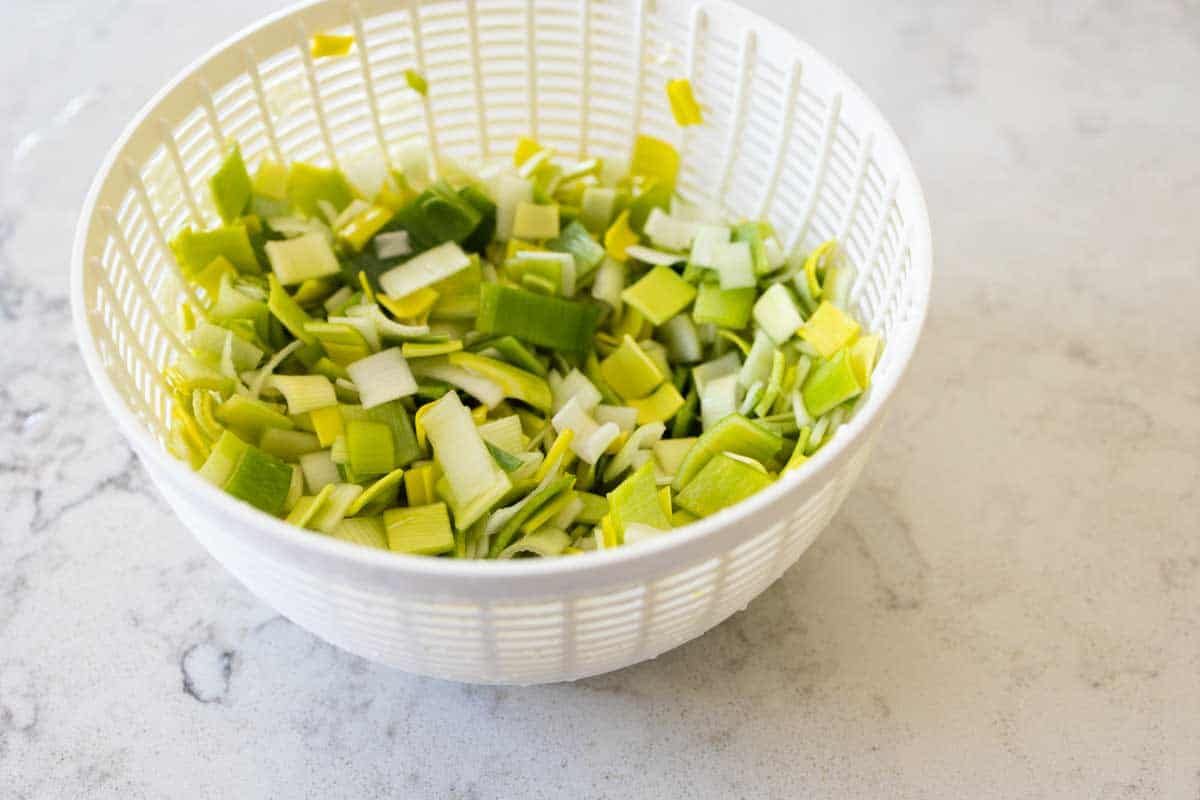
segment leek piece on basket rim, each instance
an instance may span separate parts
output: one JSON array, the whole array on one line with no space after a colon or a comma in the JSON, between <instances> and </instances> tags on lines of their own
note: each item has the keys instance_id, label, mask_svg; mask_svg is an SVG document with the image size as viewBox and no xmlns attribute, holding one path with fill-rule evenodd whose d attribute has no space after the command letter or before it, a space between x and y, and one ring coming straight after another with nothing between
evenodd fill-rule
<instances>
[{"instance_id":1,"label":"leek piece on basket rim","mask_svg":"<svg viewBox=\"0 0 1200 800\"><path fill-rule=\"evenodd\" d=\"M774 480L760 467L756 468L742 460L722 452L713 456L679 493L675 500L679 507L699 517L704 517L741 501L770 485Z\"/></svg>"},{"instance_id":2,"label":"leek piece on basket rim","mask_svg":"<svg viewBox=\"0 0 1200 800\"><path fill-rule=\"evenodd\" d=\"M695 99L690 81L685 78L668 81L666 89L675 121L679 126L688 126L701 124L703 120L700 107Z\"/></svg>"},{"instance_id":3,"label":"leek piece on basket rim","mask_svg":"<svg viewBox=\"0 0 1200 800\"><path fill-rule=\"evenodd\" d=\"M673 146L659 139L645 135L638 135L635 141L629 171L631 175L656 179L673 188L679 170L680 156Z\"/></svg>"},{"instance_id":4,"label":"leek piece on basket rim","mask_svg":"<svg viewBox=\"0 0 1200 800\"><path fill-rule=\"evenodd\" d=\"M474 421L455 393L450 392L423 410L422 422L449 490L448 502L453 511L456 525L460 528L467 527L489 510L511 487L510 481L491 456L478 432Z\"/></svg>"},{"instance_id":5,"label":"leek piece on basket rim","mask_svg":"<svg viewBox=\"0 0 1200 800\"><path fill-rule=\"evenodd\" d=\"M327 534L332 532L343 520L347 515L347 510L363 492L362 487L351 483L337 483L325 488L329 491L326 502L318 506L309 523L313 529Z\"/></svg>"},{"instance_id":6,"label":"leek piece on basket rim","mask_svg":"<svg viewBox=\"0 0 1200 800\"><path fill-rule=\"evenodd\" d=\"M422 73L410 68L404 71L405 80L410 89L423 96L428 95L428 84Z\"/></svg>"},{"instance_id":7,"label":"leek piece on basket rim","mask_svg":"<svg viewBox=\"0 0 1200 800\"><path fill-rule=\"evenodd\" d=\"M636 308L656 326L662 325L691 305L697 294L696 288L683 280L674 270L667 266L657 265L636 282L622 292L621 297L624 302Z\"/></svg>"},{"instance_id":8,"label":"leek piece on basket rim","mask_svg":"<svg viewBox=\"0 0 1200 800\"><path fill-rule=\"evenodd\" d=\"M423 555L438 555L449 552L454 549L454 537L445 503L437 502L429 504L385 511L383 516L389 549L398 552Z\"/></svg>"},{"instance_id":9,"label":"leek piece on basket rim","mask_svg":"<svg viewBox=\"0 0 1200 800\"><path fill-rule=\"evenodd\" d=\"M524 290L495 283L483 283L481 287L481 299L477 327L481 332L515 336L519 339L536 345L572 353L583 353L590 347L601 307L593 303L545 296Z\"/></svg>"},{"instance_id":10,"label":"leek piece on basket rim","mask_svg":"<svg viewBox=\"0 0 1200 800\"><path fill-rule=\"evenodd\" d=\"M347 35L338 35L319 33L312 36L310 46L310 53L313 58L336 57L344 56L349 53L354 43L354 37Z\"/></svg>"}]
</instances>

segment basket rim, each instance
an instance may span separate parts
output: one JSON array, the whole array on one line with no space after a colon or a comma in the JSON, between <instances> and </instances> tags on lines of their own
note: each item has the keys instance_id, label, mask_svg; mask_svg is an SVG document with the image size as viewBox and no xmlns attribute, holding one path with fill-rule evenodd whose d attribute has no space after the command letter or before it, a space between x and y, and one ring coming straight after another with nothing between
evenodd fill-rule
<instances>
[{"instance_id":1,"label":"basket rim","mask_svg":"<svg viewBox=\"0 0 1200 800\"><path fill-rule=\"evenodd\" d=\"M74 329L85 365L110 414L143 461L153 482L157 472L203 504L287 548L347 564L389 572L394 576L469 578L478 581L505 583L514 578L609 573L670 554L686 558L688 550L735 527L739 521L761 516L774 506L818 484L841 463L879 417L907 373L927 318L932 280L932 234L923 189L903 142L870 96L836 64L803 39L778 24L729 0L701 0L693 5L740 16L758 30L780 36L807 61L818 62L874 121L880 134L875 141L889 144L895 157L900 186L907 187L913 209L907 210L915 285L912 323L887 347L898 361L895 372L885 381L873 382L863 404L832 440L798 470L783 475L766 489L713 515L637 545L587 553L579 558L489 560L433 558L368 548L288 524L226 494L177 459L142 425L121 397L106 369L90 327L84 288L87 243L93 225L98 224L99 199L131 139L144 127L163 103L206 66L234 46L246 43L262 30L319 7L336 7L336 0L301 0L238 30L186 65L141 107L108 150L82 204L72 249L70 296ZM423 0L404 0L396 6L413 8L425 4ZM758 530L752 526L742 526L745 539Z\"/></svg>"}]
</instances>

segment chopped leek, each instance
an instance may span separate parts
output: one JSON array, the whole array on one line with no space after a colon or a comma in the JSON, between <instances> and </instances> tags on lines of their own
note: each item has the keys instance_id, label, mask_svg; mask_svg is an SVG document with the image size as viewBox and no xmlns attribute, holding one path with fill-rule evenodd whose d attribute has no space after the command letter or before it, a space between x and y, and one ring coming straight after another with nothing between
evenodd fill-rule
<instances>
[{"instance_id":1,"label":"chopped leek","mask_svg":"<svg viewBox=\"0 0 1200 800\"><path fill-rule=\"evenodd\" d=\"M636 308L655 325L662 325L688 307L696 297L696 288L684 281L670 266L658 265L635 283L623 291L621 297L624 302Z\"/></svg>"},{"instance_id":2,"label":"chopped leek","mask_svg":"<svg viewBox=\"0 0 1200 800\"><path fill-rule=\"evenodd\" d=\"M169 446L213 485L295 525L365 546L454 558L555 557L646 541L745 499L826 446L859 404L884 349L881 337L861 329L847 302L856 272L832 240L797 258L788 256L767 221L727 219L723 197L697 208L674 195L681 159L669 142L637 135L630 158L564 160L551 147L522 136L509 163L489 163L477 173L410 140L394 148L395 168L377 150L338 155L344 169L263 159L251 178L236 142L229 142L208 185L221 224L206 230L182 228L170 243L192 300L179 314L185 350L163 373L171 396ZM689 82L678 78L666 88L678 124L704 124ZM420 95L429 91L423 77L409 69L404 77ZM331 53L352 39L316 38Z\"/></svg>"},{"instance_id":3,"label":"chopped leek","mask_svg":"<svg viewBox=\"0 0 1200 800\"><path fill-rule=\"evenodd\" d=\"M354 43L354 36L326 34L314 34L311 40L310 53L313 58L336 57L344 56L349 53Z\"/></svg>"},{"instance_id":4,"label":"chopped leek","mask_svg":"<svg viewBox=\"0 0 1200 800\"><path fill-rule=\"evenodd\" d=\"M666 89L674 118L677 124L681 126L699 125L703 121L700 107L695 99L690 81L686 79L676 79L668 82Z\"/></svg>"}]
</instances>

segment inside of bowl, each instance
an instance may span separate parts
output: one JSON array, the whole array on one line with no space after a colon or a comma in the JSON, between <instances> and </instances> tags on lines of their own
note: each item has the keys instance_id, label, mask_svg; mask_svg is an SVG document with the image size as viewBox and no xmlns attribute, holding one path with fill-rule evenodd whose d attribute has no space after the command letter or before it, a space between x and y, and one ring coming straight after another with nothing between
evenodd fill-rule
<instances>
[{"instance_id":1,"label":"inside of bowl","mask_svg":"<svg viewBox=\"0 0 1200 800\"><path fill-rule=\"evenodd\" d=\"M109 378L134 415L161 441L166 436L171 398L160 373L182 347L174 325L181 288L167 242L182 226L216 223L206 184L227 139L236 139L251 166L263 157L343 165L372 152L395 162L419 143L441 160L473 163L510 154L518 136L529 135L565 154L627 158L635 133L646 133L674 143L683 156L678 191L690 203L719 207L730 219L766 218L790 252L802 253L835 236L857 273L850 300L855 314L888 342L874 381L877 387L903 368L905 324L922 311L924 283L914 277L914 227L923 215L919 192L898 142L870 103L822 58L782 31L730 4L604 0L514 3L478 2L368 3L356 8L321 2L274 19L224 46L166 89L129 131L96 194L96 210L83 242L83 292L95 345ZM684 130L673 122L664 86L675 77L689 77L704 113L704 124ZM313 61L307 48L310 35L318 31L355 35L356 48L346 57ZM404 77L413 68L428 79L428 97L414 93Z\"/></svg>"}]
</instances>

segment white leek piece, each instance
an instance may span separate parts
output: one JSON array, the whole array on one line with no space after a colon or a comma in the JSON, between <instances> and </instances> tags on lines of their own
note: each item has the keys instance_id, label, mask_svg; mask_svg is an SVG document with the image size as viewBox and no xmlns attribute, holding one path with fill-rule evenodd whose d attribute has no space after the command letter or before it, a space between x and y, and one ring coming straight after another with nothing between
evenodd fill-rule
<instances>
[{"instance_id":1,"label":"white leek piece","mask_svg":"<svg viewBox=\"0 0 1200 800\"><path fill-rule=\"evenodd\" d=\"M638 412L636 408L625 406L597 405L593 410L593 415L598 423L615 423L621 431L626 432L633 431L637 425Z\"/></svg>"},{"instance_id":2,"label":"white leek piece","mask_svg":"<svg viewBox=\"0 0 1200 800\"><path fill-rule=\"evenodd\" d=\"M573 369L564 377L559 377L557 373L551 373L550 383L553 395L553 409L556 413L570 400L574 398L578 400L579 407L586 412L590 412L602 401L602 395L593 383L577 369Z\"/></svg>"},{"instance_id":3,"label":"white leek piece","mask_svg":"<svg viewBox=\"0 0 1200 800\"><path fill-rule=\"evenodd\" d=\"M399 398L415 394L417 390L417 385L409 366L400 349L392 347L351 363L346 368L359 393L363 407L368 409Z\"/></svg>"},{"instance_id":4,"label":"white leek piece","mask_svg":"<svg viewBox=\"0 0 1200 800\"><path fill-rule=\"evenodd\" d=\"M449 392L424 410L421 420L449 489L449 500L457 528L462 529L472 524L490 509L512 487L508 477L493 459L477 429L473 418L454 392Z\"/></svg>"},{"instance_id":5,"label":"white leek piece","mask_svg":"<svg viewBox=\"0 0 1200 800\"><path fill-rule=\"evenodd\" d=\"M643 227L643 231L655 246L664 249L674 251L685 251L690 248L698 227L694 222L674 218L657 207L653 207Z\"/></svg>"},{"instance_id":6,"label":"white leek piece","mask_svg":"<svg viewBox=\"0 0 1200 800\"><path fill-rule=\"evenodd\" d=\"M793 337L804 321L790 292L782 283L776 283L766 290L755 303L752 314L755 321L776 344L782 344Z\"/></svg>"},{"instance_id":7,"label":"white leek piece","mask_svg":"<svg viewBox=\"0 0 1200 800\"><path fill-rule=\"evenodd\" d=\"M376 235L374 239L376 254L379 259L385 260L409 255L412 251L408 232L404 230L384 232Z\"/></svg>"},{"instance_id":8,"label":"white leek piece","mask_svg":"<svg viewBox=\"0 0 1200 800\"><path fill-rule=\"evenodd\" d=\"M385 293L391 297L400 298L449 277L470 266L472 260L455 242L447 242L424 252L379 276L379 282Z\"/></svg>"}]
</instances>

